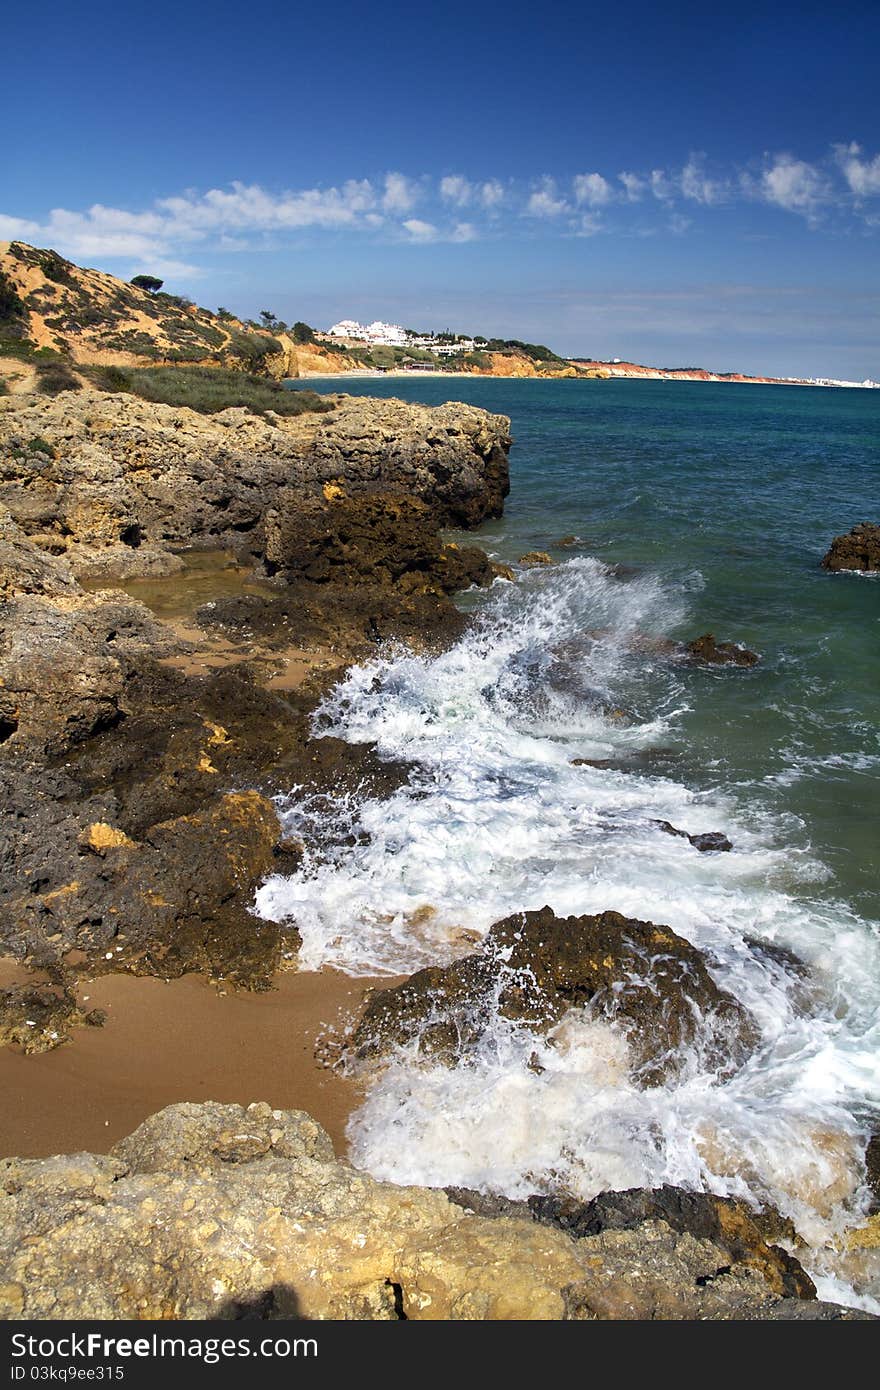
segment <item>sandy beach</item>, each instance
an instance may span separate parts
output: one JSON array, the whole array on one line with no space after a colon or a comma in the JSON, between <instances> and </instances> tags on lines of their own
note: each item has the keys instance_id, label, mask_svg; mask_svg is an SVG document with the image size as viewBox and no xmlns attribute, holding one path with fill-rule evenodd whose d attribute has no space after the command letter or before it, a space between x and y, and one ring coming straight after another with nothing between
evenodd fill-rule
<instances>
[{"instance_id":1,"label":"sandy beach","mask_svg":"<svg viewBox=\"0 0 880 1390\"><path fill-rule=\"evenodd\" d=\"M345 1123L359 1099L358 1085L315 1058L315 1046L358 1011L367 990L390 982L354 978L332 971L282 973L269 993L223 993L195 974L170 981L114 975L82 982L77 997L86 1009L102 1009L108 1015L102 1028L76 1028L69 1043L41 1055L25 1056L10 1048L0 1049L0 1084L6 1100L0 1120L0 1152L35 1157L76 1150L104 1152L152 1113L173 1102L212 1100L245 1104L261 1099L280 1109L304 1109L314 1116L332 1137L338 1156L345 1153ZM23 973L7 960L0 962L0 977L5 985Z\"/></svg>"}]
</instances>

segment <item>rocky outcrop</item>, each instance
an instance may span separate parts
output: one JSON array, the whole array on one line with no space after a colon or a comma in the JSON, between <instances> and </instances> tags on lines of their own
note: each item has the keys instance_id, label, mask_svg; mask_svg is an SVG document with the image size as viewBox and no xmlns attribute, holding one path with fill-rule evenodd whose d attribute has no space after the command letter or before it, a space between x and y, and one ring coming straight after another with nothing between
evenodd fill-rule
<instances>
[{"instance_id":1,"label":"rocky outcrop","mask_svg":"<svg viewBox=\"0 0 880 1390\"><path fill-rule=\"evenodd\" d=\"M508 485L509 420L463 405L425 407L394 401L337 396L333 410L290 417L256 416L241 407L207 415L131 397L84 390L51 398L11 398L0 411L0 499L19 528L46 553L66 557L78 575L152 574L173 563L173 548L227 546L252 559L264 556L264 516L308 497L324 502L323 488L341 487L347 497L391 489L429 506L435 525L474 525L501 512Z\"/></svg>"},{"instance_id":2,"label":"rocky outcrop","mask_svg":"<svg viewBox=\"0 0 880 1390\"><path fill-rule=\"evenodd\" d=\"M65 981L82 968L92 972L122 969L167 977L195 969L235 984L263 989L298 944L297 930L259 922L247 910L253 891L265 874L285 867L277 815L266 795L296 783L319 793L371 785L376 792L399 785L407 770L375 760L369 748L309 737L307 706L262 689L246 665L192 677L161 662L171 639L145 608L118 593L62 593L14 595L0 610L0 790L6 811L0 830L0 949L39 968L60 970ZM53 1025L39 1032L63 1042L64 1033ZM27 563L24 583L31 584L33 568Z\"/></svg>"},{"instance_id":3,"label":"rocky outcrop","mask_svg":"<svg viewBox=\"0 0 880 1390\"><path fill-rule=\"evenodd\" d=\"M520 1320L638 1318L768 1318L796 1316L802 1302L816 1318L860 1316L816 1301L812 1286L795 1259L766 1244L746 1212L716 1199L664 1189L659 1194L627 1193L579 1209L511 1204L505 1215L481 1215L439 1190L388 1185L335 1160L327 1134L305 1113L211 1103L174 1105L151 1117L108 1155L78 1154L42 1160L7 1159L0 1167L0 1314L7 1318L279 1318L381 1320Z\"/></svg>"},{"instance_id":4,"label":"rocky outcrop","mask_svg":"<svg viewBox=\"0 0 880 1390\"><path fill-rule=\"evenodd\" d=\"M553 1028L570 1009L586 1007L615 1022L626 1034L634 1075L643 1086L661 1084L684 1064L684 1050L698 1050L705 1066L724 1074L736 1069L757 1041L757 1026L740 1004L715 984L699 951L668 928L606 912L596 916L559 918L548 908L514 915L492 926L479 951L444 968L432 967L418 972L402 985L374 994L352 1036L353 1055L363 1058L417 1041L419 1053L455 1063L478 1043L494 1011L543 1033Z\"/></svg>"},{"instance_id":5,"label":"rocky outcrop","mask_svg":"<svg viewBox=\"0 0 880 1390\"><path fill-rule=\"evenodd\" d=\"M328 485L321 496L298 496L287 489L265 518L265 561L272 574L282 573L288 581L298 578L321 584L398 586L405 592L451 593L473 584L488 585L498 572L481 549L441 543L432 507L413 494L386 491L348 496L339 485Z\"/></svg>"},{"instance_id":6,"label":"rocky outcrop","mask_svg":"<svg viewBox=\"0 0 880 1390\"><path fill-rule=\"evenodd\" d=\"M717 642L712 633L706 633L684 644L683 653L690 659L700 664L717 665L734 665L744 667L752 667L761 660L757 654L738 644L729 642Z\"/></svg>"},{"instance_id":7,"label":"rocky outcrop","mask_svg":"<svg viewBox=\"0 0 880 1390\"><path fill-rule=\"evenodd\" d=\"M835 537L821 563L822 567L833 572L847 571L874 572L880 570L880 525L869 523L859 523L849 533Z\"/></svg>"},{"instance_id":8,"label":"rocky outcrop","mask_svg":"<svg viewBox=\"0 0 880 1390\"><path fill-rule=\"evenodd\" d=\"M507 421L467 407L426 408L340 398L330 413L266 420L237 409L209 417L125 397L82 391L0 408L0 649L0 784L7 812L0 833L0 949L46 971L67 990L77 970L125 970L170 976L197 969L226 982L262 989L299 944L296 928L260 923L247 909L262 876L289 863L269 796L295 784L323 795L353 786L396 787L407 770L379 762L368 748L309 738L309 700L269 692L246 661L258 628L267 647L321 642L345 657L365 656L382 638L412 638L423 644L457 637L465 621L446 595L471 584L491 582L495 571L481 551L440 542L441 523L474 521L500 510L507 485ZM112 588L86 594L76 578L85 574L151 574L181 565L174 546L237 546L275 578L269 591L205 606L203 621L238 641L239 664L201 677L175 669L186 645L141 604ZM51 1019L32 1036L50 1044L67 1036ZM7 1039L21 1043L16 1002L9 999Z\"/></svg>"}]
</instances>

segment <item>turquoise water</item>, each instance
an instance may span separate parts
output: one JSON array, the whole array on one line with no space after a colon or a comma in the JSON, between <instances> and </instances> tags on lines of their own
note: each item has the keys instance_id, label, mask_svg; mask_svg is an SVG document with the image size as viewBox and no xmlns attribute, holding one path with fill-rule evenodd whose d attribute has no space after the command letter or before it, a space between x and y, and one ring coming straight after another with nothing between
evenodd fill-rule
<instances>
[{"instance_id":1,"label":"turquoise water","mask_svg":"<svg viewBox=\"0 0 880 1390\"><path fill-rule=\"evenodd\" d=\"M605 382L370 379L343 383L351 394L394 396L433 405L453 397L512 418L511 489L503 519L480 528L479 543L508 563L531 549L546 550L558 560L584 554L653 573L671 590L687 596L686 612L661 635L686 638L709 630L759 651L763 662L753 673L695 671L681 677L689 709L680 719L675 742L681 772L692 785L733 787L796 819L786 828L798 844L809 844L832 872L821 892L844 895L861 913L880 917L880 579L827 575L818 565L832 537L860 521L880 518L880 394L869 391L630 381ZM642 702L669 697L647 679ZM578 546L562 549L556 542L574 532Z\"/></svg>"},{"instance_id":2,"label":"turquoise water","mask_svg":"<svg viewBox=\"0 0 880 1390\"><path fill-rule=\"evenodd\" d=\"M463 597L475 620L456 646L434 658L392 649L350 672L316 712L314 732L377 745L380 755L412 762L411 782L386 800L341 798L332 816L293 789L278 801L282 819L306 846L302 869L261 886L256 911L273 920L294 917L302 935L301 967L331 965L355 975L408 972L463 955L501 917L548 904L561 916L610 910L668 925L704 952L716 982L743 1003L757 1024L761 1044L733 1076L715 1074L701 1043L706 1017L676 1079L643 1088L628 1061L626 1033L602 1009L575 1009L549 1037L493 1016L476 1051L451 1066L431 1064L404 1048L372 1082L348 1129L353 1160L382 1179L527 1194L536 1190L577 1194L668 1182L778 1206L811 1246L802 1256L824 1293L880 1311L880 1268L857 1269L832 1251L841 1231L866 1214L864 1145L880 1119L880 935L876 865L880 800L880 580L823 573L818 564L833 535L877 514L880 397L868 392L631 382L368 380L349 389L435 403L451 393L513 419L512 487L504 517L480 529L477 540L513 565L526 550L548 550L557 561ZM709 630L761 653L754 669L688 667L654 639L688 638ZM658 820L688 832L725 831L733 850L708 854L659 829Z\"/></svg>"}]
</instances>

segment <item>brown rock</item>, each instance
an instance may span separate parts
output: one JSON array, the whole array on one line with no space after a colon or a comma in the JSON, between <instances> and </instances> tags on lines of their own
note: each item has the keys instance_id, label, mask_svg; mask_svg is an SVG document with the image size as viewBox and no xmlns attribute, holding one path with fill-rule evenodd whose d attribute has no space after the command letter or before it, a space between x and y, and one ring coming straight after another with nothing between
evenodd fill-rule
<instances>
[{"instance_id":1,"label":"brown rock","mask_svg":"<svg viewBox=\"0 0 880 1390\"><path fill-rule=\"evenodd\" d=\"M436 966L416 973L405 984L374 994L355 1031L351 1047L362 1058L418 1038L420 1052L454 1061L478 1042L493 1009L543 1032L556 1025L568 1009L587 1005L614 1020L626 1031L635 1075L645 1085L658 1085L679 1068L681 1048L700 1046L705 1066L729 1073L743 1061L758 1038L755 1023L738 1002L715 985L698 950L667 928L608 912L595 916L559 918L548 908L507 917L490 930L479 953L442 968Z\"/></svg>"},{"instance_id":2,"label":"brown rock","mask_svg":"<svg viewBox=\"0 0 880 1390\"><path fill-rule=\"evenodd\" d=\"M0 990L0 1045L13 1045L26 1054L34 1054L48 1051L69 1040L69 1029L89 1021L78 1007L72 991L63 984L47 981Z\"/></svg>"},{"instance_id":3,"label":"brown rock","mask_svg":"<svg viewBox=\"0 0 880 1390\"><path fill-rule=\"evenodd\" d=\"M721 832L704 832L693 834L689 834L673 826L670 822L663 820L656 820L655 824L666 833L679 838L686 838L697 849L702 852L732 851L733 846L728 837Z\"/></svg>"},{"instance_id":4,"label":"brown rock","mask_svg":"<svg viewBox=\"0 0 880 1390\"><path fill-rule=\"evenodd\" d=\"M756 665L760 659L757 654L736 644L728 642L717 643L713 634L707 633L685 644L685 652L696 662L713 665L733 665L748 667Z\"/></svg>"},{"instance_id":5,"label":"brown rock","mask_svg":"<svg viewBox=\"0 0 880 1390\"><path fill-rule=\"evenodd\" d=\"M854 526L849 533L835 537L821 563L822 567L833 572L847 571L874 572L880 569L880 525L865 522Z\"/></svg>"}]
</instances>

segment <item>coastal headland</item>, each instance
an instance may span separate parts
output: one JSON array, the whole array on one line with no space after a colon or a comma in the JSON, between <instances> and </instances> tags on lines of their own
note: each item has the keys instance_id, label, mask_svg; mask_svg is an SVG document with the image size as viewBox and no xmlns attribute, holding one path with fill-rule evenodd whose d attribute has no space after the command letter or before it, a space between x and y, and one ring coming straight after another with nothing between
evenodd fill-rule
<instances>
[{"instance_id":1,"label":"coastal headland","mask_svg":"<svg viewBox=\"0 0 880 1390\"><path fill-rule=\"evenodd\" d=\"M617 379L796 385L857 385L868 384L772 377L738 371L714 372L698 366L655 366L619 359L565 358L546 346L513 340L469 342L470 351L451 352L442 342L434 351L421 347L389 346L315 331L307 325L244 321L223 308L213 312L184 297L144 288L98 270L81 268L53 251L0 240L0 391L54 390L53 383L122 386L120 372L157 367L179 366L224 368L260 374L275 380L317 377L365 376L373 373L596 381Z\"/></svg>"},{"instance_id":2,"label":"coastal headland","mask_svg":"<svg viewBox=\"0 0 880 1390\"><path fill-rule=\"evenodd\" d=\"M34 314L12 307L11 391L0 399L0 776L6 808L0 852L1 1066L16 1099L3 1148L28 1154L1 1162L0 1312L4 1317L476 1319L849 1319L864 1316L819 1298L800 1261L801 1235L775 1210L672 1187L604 1193L589 1202L544 1193L523 1201L467 1190L392 1185L351 1166L341 1154L346 1116L390 1048L416 1040L430 1056L457 1062L478 1044L485 1007L547 1031L563 1025L570 1006L614 998L616 1020L633 1032L628 1081L647 1090L664 1084L677 1046L697 1041L721 1072L746 1066L756 1044L755 1020L740 1002L714 984L702 952L668 926L608 912L561 919L550 908L497 922L480 950L465 931L446 943L452 964L381 982L296 969L301 940L294 915L275 922L252 915L254 893L267 877L301 867L307 847L282 827L275 798L293 788L327 813L345 795L388 797L410 777L410 764L380 757L374 744L314 735L312 712L343 672L394 641L426 654L450 647L468 625L454 594L518 577L477 547L444 539L445 528L472 528L501 515L509 485L510 420L474 407L271 391L234 354L167 367L172 373L214 371L213 388L255 394L223 406L202 377L151 377L151 399L131 363L87 361L94 348L35 346ZM748 667L758 657L707 634L669 653L671 659ZM731 848L717 832L691 836L662 821L657 833L687 839L700 855ZM72 270L39 264L40 283L82 285ZM877 1243L876 1216L851 1235L859 1251ZM195 391L197 406L154 396ZM847 1155L877 1182L876 1161ZM271 383L274 350L261 360Z\"/></svg>"}]
</instances>

